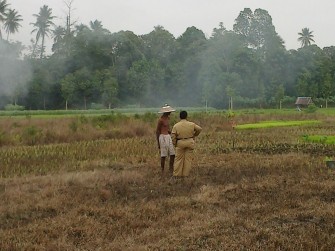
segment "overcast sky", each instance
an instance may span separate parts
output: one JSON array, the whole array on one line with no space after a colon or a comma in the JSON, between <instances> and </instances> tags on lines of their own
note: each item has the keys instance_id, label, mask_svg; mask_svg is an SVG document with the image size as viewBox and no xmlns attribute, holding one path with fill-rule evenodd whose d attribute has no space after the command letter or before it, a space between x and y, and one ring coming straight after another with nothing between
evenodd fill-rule
<instances>
[{"instance_id":1,"label":"overcast sky","mask_svg":"<svg viewBox=\"0 0 335 251\"><path fill-rule=\"evenodd\" d=\"M334 31L335 21L335 0L73 0L73 16L78 23L86 24L96 19L102 22L103 26L113 33L122 30L129 30L138 35L146 34L152 31L156 25L160 25L170 32L177 38L189 27L194 26L203 31L208 38L221 21L228 30L232 30L235 19L244 8L250 8L253 12L257 7L268 11L278 34L283 38L287 49L296 49L301 46L297 40L299 31L306 27L313 31L314 39L317 45L322 48L328 46L335 45L335 35ZM47 5L52 8L53 14L59 18L54 22L58 25L65 25L66 7L64 0L7 0L11 8L18 10L24 20L18 34L9 38L21 41L27 45L32 37L31 32L32 28L29 24L35 20L32 14L37 14L43 5Z\"/></svg>"}]
</instances>

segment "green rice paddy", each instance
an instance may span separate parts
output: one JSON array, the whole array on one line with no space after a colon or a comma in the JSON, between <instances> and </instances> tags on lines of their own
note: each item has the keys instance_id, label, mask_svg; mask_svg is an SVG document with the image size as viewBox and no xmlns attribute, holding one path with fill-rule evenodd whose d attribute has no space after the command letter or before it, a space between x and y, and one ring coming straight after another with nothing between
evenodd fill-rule
<instances>
[{"instance_id":1,"label":"green rice paddy","mask_svg":"<svg viewBox=\"0 0 335 251\"><path fill-rule=\"evenodd\" d=\"M253 129L270 128L274 127L293 126L299 126L315 124L321 123L320 121L316 120L306 120L302 121L265 121L257 123L247 124L238 125L237 124L236 129L246 130L244 129Z\"/></svg>"},{"instance_id":2,"label":"green rice paddy","mask_svg":"<svg viewBox=\"0 0 335 251\"><path fill-rule=\"evenodd\" d=\"M328 144L332 145L335 144L335 136L331 135L304 135L302 137L305 142L316 143Z\"/></svg>"}]
</instances>

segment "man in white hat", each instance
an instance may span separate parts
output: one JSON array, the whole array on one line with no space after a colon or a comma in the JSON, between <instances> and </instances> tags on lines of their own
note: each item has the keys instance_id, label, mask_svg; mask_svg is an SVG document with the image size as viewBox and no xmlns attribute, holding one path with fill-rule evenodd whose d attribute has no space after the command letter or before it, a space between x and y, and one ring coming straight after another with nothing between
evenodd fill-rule
<instances>
[{"instance_id":1,"label":"man in white hat","mask_svg":"<svg viewBox=\"0 0 335 251\"><path fill-rule=\"evenodd\" d=\"M166 105L162 107L158 113L161 113L162 115L159 119L157 125L156 131L156 135L158 146L160 150L161 162L161 166L162 174L164 171L166 158L169 156L170 157L169 162L169 170L172 175L175 156L175 152L170 133L171 133L170 129L169 120L170 113L176 111L173 108L166 104Z\"/></svg>"}]
</instances>

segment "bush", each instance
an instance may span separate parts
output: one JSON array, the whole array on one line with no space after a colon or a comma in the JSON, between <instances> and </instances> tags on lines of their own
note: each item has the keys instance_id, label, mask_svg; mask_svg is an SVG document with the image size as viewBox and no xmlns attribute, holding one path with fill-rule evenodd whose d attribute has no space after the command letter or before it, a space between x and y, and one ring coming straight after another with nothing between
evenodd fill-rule
<instances>
[{"instance_id":1,"label":"bush","mask_svg":"<svg viewBox=\"0 0 335 251\"><path fill-rule=\"evenodd\" d=\"M0 146L4 145L9 142L9 140L8 136L4 131L0 131Z\"/></svg>"},{"instance_id":2,"label":"bush","mask_svg":"<svg viewBox=\"0 0 335 251\"><path fill-rule=\"evenodd\" d=\"M5 106L5 110L8 111L22 111L26 108L24 106L16 105L8 104Z\"/></svg>"},{"instance_id":3,"label":"bush","mask_svg":"<svg viewBox=\"0 0 335 251\"><path fill-rule=\"evenodd\" d=\"M102 104L95 103L91 103L90 108L91 109L95 110L99 110L106 109L106 107Z\"/></svg>"},{"instance_id":4,"label":"bush","mask_svg":"<svg viewBox=\"0 0 335 251\"><path fill-rule=\"evenodd\" d=\"M149 123L153 122L157 120L157 114L150 112L146 112L145 114L141 115L136 114L133 116L137 119L140 119L145 122L149 122Z\"/></svg>"},{"instance_id":5,"label":"bush","mask_svg":"<svg viewBox=\"0 0 335 251\"><path fill-rule=\"evenodd\" d=\"M305 110L306 113L315 113L318 109L316 105L314 104L310 104Z\"/></svg>"},{"instance_id":6,"label":"bush","mask_svg":"<svg viewBox=\"0 0 335 251\"><path fill-rule=\"evenodd\" d=\"M78 122L76 121L71 121L71 123L69 125L70 130L74 133L77 132L78 128Z\"/></svg>"},{"instance_id":7,"label":"bush","mask_svg":"<svg viewBox=\"0 0 335 251\"><path fill-rule=\"evenodd\" d=\"M107 128L108 124L119 123L121 123L127 120L128 118L128 117L120 113L116 113L112 112L112 113L107 115L103 115L92 118L92 123L94 127L101 128Z\"/></svg>"},{"instance_id":8,"label":"bush","mask_svg":"<svg viewBox=\"0 0 335 251\"><path fill-rule=\"evenodd\" d=\"M42 137L42 129L38 128L37 127L33 125L25 128L22 134L22 138L21 138L24 144L30 145L34 145L37 144Z\"/></svg>"}]
</instances>

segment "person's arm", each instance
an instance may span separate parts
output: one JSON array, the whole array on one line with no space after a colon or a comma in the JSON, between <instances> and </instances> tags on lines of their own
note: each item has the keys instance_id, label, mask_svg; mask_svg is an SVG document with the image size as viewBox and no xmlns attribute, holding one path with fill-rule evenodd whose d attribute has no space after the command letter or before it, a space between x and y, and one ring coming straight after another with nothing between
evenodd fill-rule
<instances>
[{"instance_id":1,"label":"person's arm","mask_svg":"<svg viewBox=\"0 0 335 251\"><path fill-rule=\"evenodd\" d=\"M173 126L171 133L172 142L175 147L176 147L177 141L177 132L175 126Z\"/></svg>"},{"instance_id":2,"label":"person's arm","mask_svg":"<svg viewBox=\"0 0 335 251\"><path fill-rule=\"evenodd\" d=\"M159 139L159 137L161 133L162 122L160 119L157 124L156 131L156 141L157 139L158 148L160 148Z\"/></svg>"},{"instance_id":3,"label":"person's arm","mask_svg":"<svg viewBox=\"0 0 335 251\"><path fill-rule=\"evenodd\" d=\"M194 130L194 137L198 136L202 130L202 128L196 124L195 123Z\"/></svg>"}]
</instances>

